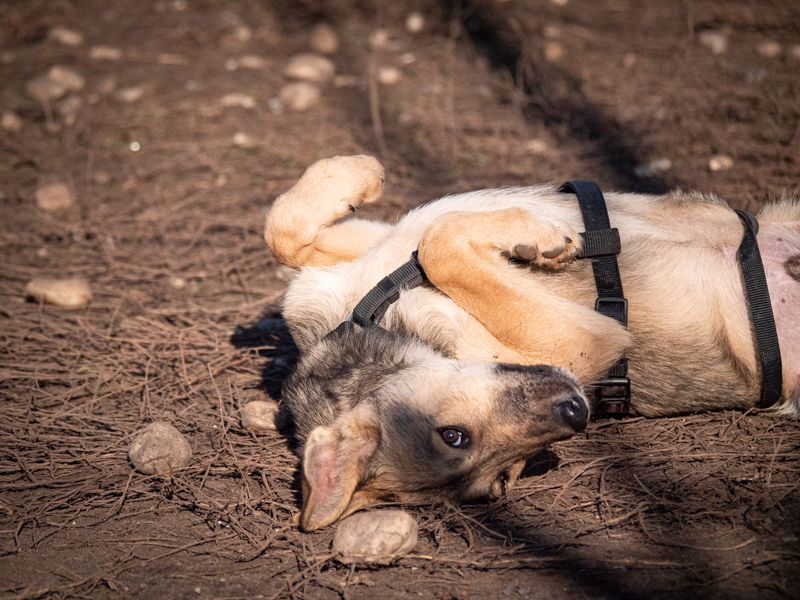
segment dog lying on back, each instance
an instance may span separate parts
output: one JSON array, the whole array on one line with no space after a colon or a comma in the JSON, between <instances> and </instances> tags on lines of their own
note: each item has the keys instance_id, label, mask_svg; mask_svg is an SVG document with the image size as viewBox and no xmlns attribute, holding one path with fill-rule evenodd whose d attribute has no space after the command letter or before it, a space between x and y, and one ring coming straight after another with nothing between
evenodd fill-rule
<instances>
[{"instance_id":1,"label":"dog lying on back","mask_svg":"<svg viewBox=\"0 0 800 600\"><path fill-rule=\"evenodd\" d=\"M657 416L716 409L753 407L759 398L761 379L736 251L743 233L739 217L717 197L679 192L668 195L606 194L609 214L623 241L619 264L630 306L628 328L594 311L595 285L589 261L580 261L582 220L575 197L549 186L488 190L446 197L413 210L395 224L347 218L361 204L377 201L383 190L383 167L372 157L354 156L319 160L272 206L264 226L267 245L281 263L300 270L287 290L283 313L302 355L298 367L285 386L283 399L292 413L303 448L303 505L301 523L306 531L320 528L362 507L382 501L470 500L499 496L513 485L528 459L549 443L567 438L586 426L590 408L580 386L597 380L624 355L629 360L634 413ZM783 360L783 393L777 410L796 418L800 409L800 202L788 199L762 208L759 238ZM385 314L381 328L334 330L378 281L409 259L415 249L430 284L405 291Z\"/></svg>"}]
</instances>

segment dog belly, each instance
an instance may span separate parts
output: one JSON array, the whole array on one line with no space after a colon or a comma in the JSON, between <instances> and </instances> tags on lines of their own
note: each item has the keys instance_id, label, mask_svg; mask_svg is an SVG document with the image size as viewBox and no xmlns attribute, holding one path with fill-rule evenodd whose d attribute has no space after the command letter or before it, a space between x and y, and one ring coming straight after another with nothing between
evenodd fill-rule
<instances>
[{"instance_id":1,"label":"dog belly","mask_svg":"<svg viewBox=\"0 0 800 600\"><path fill-rule=\"evenodd\" d=\"M759 247L766 274L782 358L785 390L792 396L800 393L800 268L792 268L793 263L800 263L800 222L766 224L758 238Z\"/></svg>"}]
</instances>

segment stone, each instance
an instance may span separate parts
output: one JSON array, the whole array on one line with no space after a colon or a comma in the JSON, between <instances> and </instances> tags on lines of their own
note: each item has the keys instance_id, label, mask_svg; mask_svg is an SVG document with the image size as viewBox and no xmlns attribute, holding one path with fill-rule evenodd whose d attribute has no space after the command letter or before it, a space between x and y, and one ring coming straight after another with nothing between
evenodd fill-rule
<instances>
[{"instance_id":1,"label":"stone","mask_svg":"<svg viewBox=\"0 0 800 600\"><path fill-rule=\"evenodd\" d=\"M713 54L718 55L726 53L728 48L728 37L724 32L713 30L707 30L699 33L698 38L699 43L709 49Z\"/></svg>"},{"instance_id":2,"label":"stone","mask_svg":"<svg viewBox=\"0 0 800 600\"><path fill-rule=\"evenodd\" d=\"M400 510L380 510L357 513L341 521L337 527L333 541L333 549L338 561L346 564L363 563L387 565L397 558L410 552L417 543L418 533L418 526L414 518L407 512Z\"/></svg>"},{"instance_id":3,"label":"stone","mask_svg":"<svg viewBox=\"0 0 800 600\"><path fill-rule=\"evenodd\" d=\"M780 44L775 41L770 40L759 43L756 49L759 55L765 58L775 58L779 56L782 52L782 48Z\"/></svg>"},{"instance_id":4,"label":"stone","mask_svg":"<svg viewBox=\"0 0 800 600\"><path fill-rule=\"evenodd\" d=\"M731 169L734 165L734 161L730 156L723 154L718 154L711 157L708 164L708 167L710 171L714 172Z\"/></svg>"},{"instance_id":5,"label":"stone","mask_svg":"<svg viewBox=\"0 0 800 600\"><path fill-rule=\"evenodd\" d=\"M70 208L75 202L75 198L69 186L62 182L57 182L41 185L36 191L35 196L37 207L41 210L48 212L60 211Z\"/></svg>"},{"instance_id":6,"label":"stone","mask_svg":"<svg viewBox=\"0 0 800 600\"><path fill-rule=\"evenodd\" d=\"M59 65L54 65L49 70L47 75L51 80L56 82L69 92L77 92L82 90L85 84L84 78L76 71L70 68Z\"/></svg>"},{"instance_id":7,"label":"stone","mask_svg":"<svg viewBox=\"0 0 800 600\"><path fill-rule=\"evenodd\" d=\"M385 49L389 44L389 36L388 32L384 29L380 28L375 30L370 34L369 39L369 45L375 49Z\"/></svg>"},{"instance_id":8,"label":"stone","mask_svg":"<svg viewBox=\"0 0 800 600\"><path fill-rule=\"evenodd\" d=\"M41 302L65 308L79 308L85 306L92 298L91 290L87 281L81 278L56 279L52 278L37 278L30 281L25 288L25 296Z\"/></svg>"},{"instance_id":9,"label":"stone","mask_svg":"<svg viewBox=\"0 0 800 600\"><path fill-rule=\"evenodd\" d=\"M122 55L122 50L115 47L103 45L98 45L91 48L89 52L89 56L92 60L105 61L117 61L121 59Z\"/></svg>"},{"instance_id":10,"label":"stone","mask_svg":"<svg viewBox=\"0 0 800 600\"><path fill-rule=\"evenodd\" d=\"M139 101L144 95L145 89L139 85L125 88L119 90L115 95L118 100L125 103L133 103Z\"/></svg>"},{"instance_id":11,"label":"stone","mask_svg":"<svg viewBox=\"0 0 800 600\"><path fill-rule=\"evenodd\" d=\"M667 158L658 158L639 165L635 167L634 172L637 177L650 177L670 170L672 166L671 160Z\"/></svg>"},{"instance_id":12,"label":"stone","mask_svg":"<svg viewBox=\"0 0 800 600\"><path fill-rule=\"evenodd\" d=\"M24 124L21 118L14 112L10 110L5 110L0 118L0 126L7 131L17 132L21 130Z\"/></svg>"},{"instance_id":13,"label":"stone","mask_svg":"<svg viewBox=\"0 0 800 600\"><path fill-rule=\"evenodd\" d=\"M378 69L377 78L380 83L386 85L393 85L399 82L402 78L402 72L398 68L389 66L383 66Z\"/></svg>"},{"instance_id":14,"label":"stone","mask_svg":"<svg viewBox=\"0 0 800 600\"><path fill-rule=\"evenodd\" d=\"M527 141L524 146L527 152L533 155L540 155L544 154L548 152L550 148L546 141L539 139L534 138Z\"/></svg>"},{"instance_id":15,"label":"stone","mask_svg":"<svg viewBox=\"0 0 800 600\"><path fill-rule=\"evenodd\" d=\"M84 40L83 36L80 32L60 26L54 26L48 33L48 38L67 46L78 46L82 44Z\"/></svg>"},{"instance_id":16,"label":"stone","mask_svg":"<svg viewBox=\"0 0 800 600\"><path fill-rule=\"evenodd\" d=\"M67 94L67 88L45 75L29 80L26 84L26 91L29 97L38 102L44 104L48 104L63 97Z\"/></svg>"},{"instance_id":17,"label":"stone","mask_svg":"<svg viewBox=\"0 0 800 600\"><path fill-rule=\"evenodd\" d=\"M168 281L171 287L177 290L181 290L185 288L187 284L187 282L185 278L177 276L171 276Z\"/></svg>"},{"instance_id":18,"label":"stone","mask_svg":"<svg viewBox=\"0 0 800 600\"><path fill-rule=\"evenodd\" d=\"M72 126L76 123L79 111L83 103L80 97L76 96L69 96L56 105L56 111L61 117L65 125Z\"/></svg>"},{"instance_id":19,"label":"stone","mask_svg":"<svg viewBox=\"0 0 800 600\"><path fill-rule=\"evenodd\" d=\"M331 80L335 74L335 66L332 61L324 57L312 54L300 54L291 58L286 66L284 73L288 77L305 81L320 83L325 83Z\"/></svg>"},{"instance_id":20,"label":"stone","mask_svg":"<svg viewBox=\"0 0 800 600\"><path fill-rule=\"evenodd\" d=\"M419 33L424 30L425 24L425 18L420 12L414 11L407 15L405 22L405 26L407 31L414 34Z\"/></svg>"},{"instance_id":21,"label":"stone","mask_svg":"<svg viewBox=\"0 0 800 600\"><path fill-rule=\"evenodd\" d=\"M233 144L237 147L245 149L251 149L256 147L256 143L250 136L243 132L237 132L232 139Z\"/></svg>"},{"instance_id":22,"label":"stone","mask_svg":"<svg viewBox=\"0 0 800 600\"><path fill-rule=\"evenodd\" d=\"M800 61L800 44L795 44L790 47L789 52L789 57L794 60L796 61Z\"/></svg>"},{"instance_id":23,"label":"stone","mask_svg":"<svg viewBox=\"0 0 800 600\"><path fill-rule=\"evenodd\" d=\"M304 82L297 82L285 85L279 92L279 99L282 105L294 112L302 112L307 110L316 104L320 99L321 95L319 87L312 83Z\"/></svg>"},{"instance_id":24,"label":"stone","mask_svg":"<svg viewBox=\"0 0 800 600\"><path fill-rule=\"evenodd\" d=\"M169 474L188 465L192 455L192 449L187 439L171 424L164 422L154 422L142 429L134 438L130 446L128 454L130 460L136 470L144 474Z\"/></svg>"},{"instance_id":25,"label":"stone","mask_svg":"<svg viewBox=\"0 0 800 600\"><path fill-rule=\"evenodd\" d=\"M268 65L267 60L263 57L257 55L249 54L240 57L237 62L237 67L240 67L244 69L256 70L265 69Z\"/></svg>"},{"instance_id":26,"label":"stone","mask_svg":"<svg viewBox=\"0 0 800 600\"><path fill-rule=\"evenodd\" d=\"M179 54L173 53L158 53L157 60L159 64L171 66L182 66L188 64L188 61L185 56Z\"/></svg>"},{"instance_id":27,"label":"stone","mask_svg":"<svg viewBox=\"0 0 800 600\"><path fill-rule=\"evenodd\" d=\"M254 431L275 431L278 427L277 417L280 409L277 403L272 400L257 400L246 403L240 410L241 423L243 428Z\"/></svg>"},{"instance_id":28,"label":"stone","mask_svg":"<svg viewBox=\"0 0 800 600\"><path fill-rule=\"evenodd\" d=\"M558 42L554 41L549 41L545 44L544 51L545 59L549 62L558 62L563 58L564 54L564 48L562 44Z\"/></svg>"},{"instance_id":29,"label":"stone","mask_svg":"<svg viewBox=\"0 0 800 600\"><path fill-rule=\"evenodd\" d=\"M112 180L111 174L105 171L97 171L93 176L93 180L95 184L102 185L108 185Z\"/></svg>"},{"instance_id":30,"label":"stone","mask_svg":"<svg viewBox=\"0 0 800 600\"><path fill-rule=\"evenodd\" d=\"M338 50L339 42L337 33L328 23L319 23L312 28L309 38L309 44L312 49L319 53L328 55L333 54Z\"/></svg>"},{"instance_id":31,"label":"stone","mask_svg":"<svg viewBox=\"0 0 800 600\"><path fill-rule=\"evenodd\" d=\"M227 108L232 107L238 107L248 109L254 109L256 106L256 101L252 96L238 93L231 93L222 97L221 102L222 106Z\"/></svg>"}]
</instances>

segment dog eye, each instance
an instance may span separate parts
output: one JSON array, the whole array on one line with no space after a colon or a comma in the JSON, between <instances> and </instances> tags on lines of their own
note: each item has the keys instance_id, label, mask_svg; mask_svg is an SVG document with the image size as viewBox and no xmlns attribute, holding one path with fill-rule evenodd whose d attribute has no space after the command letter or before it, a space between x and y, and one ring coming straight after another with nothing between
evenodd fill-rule
<instances>
[{"instance_id":1,"label":"dog eye","mask_svg":"<svg viewBox=\"0 0 800 600\"><path fill-rule=\"evenodd\" d=\"M467 446L469 442L469 438L466 433L456 428L449 427L440 429L439 432L444 442L450 446L456 448L462 448Z\"/></svg>"}]
</instances>

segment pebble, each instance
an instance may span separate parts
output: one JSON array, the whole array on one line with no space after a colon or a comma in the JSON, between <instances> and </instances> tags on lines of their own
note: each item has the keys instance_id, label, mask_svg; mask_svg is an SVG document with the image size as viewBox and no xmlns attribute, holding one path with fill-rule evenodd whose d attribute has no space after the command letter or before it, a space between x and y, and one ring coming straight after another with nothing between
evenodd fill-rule
<instances>
[{"instance_id":1,"label":"pebble","mask_svg":"<svg viewBox=\"0 0 800 600\"><path fill-rule=\"evenodd\" d=\"M248 54L239 58L237 66L245 69L258 70L266 68L268 64L266 59L257 55Z\"/></svg>"},{"instance_id":2,"label":"pebble","mask_svg":"<svg viewBox=\"0 0 800 600\"><path fill-rule=\"evenodd\" d=\"M399 58L402 65L407 65L413 64L416 60L416 56L411 52L406 52L401 54Z\"/></svg>"},{"instance_id":3,"label":"pebble","mask_svg":"<svg viewBox=\"0 0 800 600\"><path fill-rule=\"evenodd\" d=\"M568 4L568 0L550 0L551 4L561 7L565 6Z\"/></svg>"},{"instance_id":4,"label":"pebble","mask_svg":"<svg viewBox=\"0 0 800 600\"><path fill-rule=\"evenodd\" d=\"M246 403L240 410L241 424L246 429L254 431L271 431L277 429L277 423L276 419L279 411L279 406L275 401L257 400Z\"/></svg>"},{"instance_id":5,"label":"pebble","mask_svg":"<svg viewBox=\"0 0 800 600\"><path fill-rule=\"evenodd\" d=\"M233 136L232 141L234 145L240 148L247 149L253 149L256 145L255 141L248 135L242 132L238 132Z\"/></svg>"},{"instance_id":6,"label":"pebble","mask_svg":"<svg viewBox=\"0 0 800 600\"><path fill-rule=\"evenodd\" d=\"M75 202L75 197L68 185L62 182L56 182L40 186L36 191L35 196L37 207L41 210L48 212L60 211L70 208Z\"/></svg>"},{"instance_id":7,"label":"pebble","mask_svg":"<svg viewBox=\"0 0 800 600\"><path fill-rule=\"evenodd\" d=\"M282 105L295 112L302 112L307 110L316 104L320 99L321 95L319 87L312 83L304 82L296 82L285 85L280 91L278 98Z\"/></svg>"},{"instance_id":8,"label":"pebble","mask_svg":"<svg viewBox=\"0 0 800 600\"><path fill-rule=\"evenodd\" d=\"M84 40L83 35L77 31L60 26L55 26L48 33L49 38L62 44L68 46L78 46L82 44Z\"/></svg>"},{"instance_id":9,"label":"pebble","mask_svg":"<svg viewBox=\"0 0 800 600\"><path fill-rule=\"evenodd\" d=\"M558 62L563 57L564 53L564 47L559 42L553 41L549 41L545 44L544 51L545 59L550 62Z\"/></svg>"},{"instance_id":10,"label":"pebble","mask_svg":"<svg viewBox=\"0 0 800 600\"><path fill-rule=\"evenodd\" d=\"M49 70L47 75L51 80L56 82L69 92L77 92L83 89L85 82L84 78L76 71L70 68L59 65L54 65Z\"/></svg>"},{"instance_id":11,"label":"pebble","mask_svg":"<svg viewBox=\"0 0 800 600\"><path fill-rule=\"evenodd\" d=\"M407 512L400 510L381 510L357 513L343 520L337 527L333 541L333 549L337 556L337 560L345 564L366 563L385 565L389 564L395 559L410 552L417 543L418 533L418 526L414 518Z\"/></svg>"},{"instance_id":12,"label":"pebble","mask_svg":"<svg viewBox=\"0 0 800 600\"><path fill-rule=\"evenodd\" d=\"M93 174L93 180L95 184L101 185L105 185L109 184L112 180L111 174L105 171L99 171Z\"/></svg>"},{"instance_id":13,"label":"pebble","mask_svg":"<svg viewBox=\"0 0 800 600\"><path fill-rule=\"evenodd\" d=\"M319 23L313 27L309 37L309 44L312 49L322 54L333 54L338 50L339 42L336 31L327 23Z\"/></svg>"},{"instance_id":14,"label":"pebble","mask_svg":"<svg viewBox=\"0 0 800 600\"><path fill-rule=\"evenodd\" d=\"M335 71L335 65L328 59L317 55L309 54L300 54L291 58L285 68L285 75L291 78L318 83L324 83L329 81L334 77Z\"/></svg>"},{"instance_id":15,"label":"pebble","mask_svg":"<svg viewBox=\"0 0 800 600\"><path fill-rule=\"evenodd\" d=\"M43 104L47 104L55 100L62 98L67 92L66 88L59 83L45 75L29 80L26 84L26 91L30 98Z\"/></svg>"},{"instance_id":16,"label":"pebble","mask_svg":"<svg viewBox=\"0 0 800 600\"><path fill-rule=\"evenodd\" d=\"M142 429L134 438L130 446L128 455L131 462L138 471L144 474L168 474L189 464L192 454L192 449L187 439L171 424L164 422L154 422Z\"/></svg>"},{"instance_id":17,"label":"pebble","mask_svg":"<svg viewBox=\"0 0 800 600\"><path fill-rule=\"evenodd\" d=\"M377 78L380 83L386 85L393 85L399 82L402 78L402 72L398 68L389 66L383 66L378 69Z\"/></svg>"},{"instance_id":18,"label":"pebble","mask_svg":"<svg viewBox=\"0 0 800 600\"><path fill-rule=\"evenodd\" d=\"M355 76L351 75L338 75L334 77L333 84L336 87L352 87L357 86L360 82L359 78Z\"/></svg>"},{"instance_id":19,"label":"pebble","mask_svg":"<svg viewBox=\"0 0 800 600\"><path fill-rule=\"evenodd\" d=\"M256 106L256 101L252 96L239 93L231 93L222 97L221 101L222 107L238 107L248 109L254 109Z\"/></svg>"},{"instance_id":20,"label":"pebble","mask_svg":"<svg viewBox=\"0 0 800 600\"><path fill-rule=\"evenodd\" d=\"M16 132L21 130L24 124L21 118L14 112L10 110L7 110L2 113L2 117L0 117L0 125L4 129L8 131Z\"/></svg>"},{"instance_id":21,"label":"pebble","mask_svg":"<svg viewBox=\"0 0 800 600\"><path fill-rule=\"evenodd\" d=\"M139 86L134 86L121 89L114 95L119 101L127 103L133 103L139 101L143 96L145 91L143 87Z\"/></svg>"},{"instance_id":22,"label":"pebble","mask_svg":"<svg viewBox=\"0 0 800 600\"><path fill-rule=\"evenodd\" d=\"M91 48L89 52L89 57L94 60L105 61L117 61L121 59L122 55L122 50L115 47L103 45L99 45Z\"/></svg>"},{"instance_id":23,"label":"pebble","mask_svg":"<svg viewBox=\"0 0 800 600\"><path fill-rule=\"evenodd\" d=\"M539 155L544 154L549 150L549 146L546 141L539 139L531 139L526 142L524 146L526 151L531 154L535 155Z\"/></svg>"},{"instance_id":24,"label":"pebble","mask_svg":"<svg viewBox=\"0 0 800 600\"><path fill-rule=\"evenodd\" d=\"M722 32L713 30L707 30L701 32L698 36L699 43L712 51L713 54L718 55L726 53L728 46L728 38L726 34Z\"/></svg>"},{"instance_id":25,"label":"pebble","mask_svg":"<svg viewBox=\"0 0 800 600\"><path fill-rule=\"evenodd\" d=\"M711 157L709 161L708 166L709 170L713 172L731 169L734 165L734 161L730 156L723 154L719 154Z\"/></svg>"},{"instance_id":26,"label":"pebble","mask_svg":"<svg viewBox=\"0 0 800 600\"><path fill-rule=\"evenodd\" d=\"M782 51L782 47L778 42L774 41L764 41L757 46L757 51L759 55L765 58L774 58L780 55Z\"/></svg>"},{"instance_id":27,"label":"pebble","mask_svg":"<svg viewBox=\"0 0 800 600\"><path fill-rule=\"evenodd\" d=\"M26 297L32 298L38 301L66 308L79 308L87 304L92 298L91 290L87 281L81 278L54 279L48 278L37 278L30 281L25 288Z\"/></svg>"},{"instance_id":28,"label":"pebble","mask_svg":"<svg viewBox=\"0 0 800 600\"><path fill-rule=\"evenodd\" d=\"M380 28L375 30L370 34L369 39L369 45L375 49L383 49L387 47L389 42L389 33L384 29Z\"/></svg>"},{"instance_id":29,"label":"pebble","mask_svg":"<svg viewBox=\"0 0 800 600\"><path fill-rule=\"evenodd\" d=\"M186 278L175 276L171 276L168 281L170 286L176 290L180 290L185 288L187 284Z\"/></svg>"},{"instance_id":30,"label":"pebble","mask_svg":"<svg viewBox=\"0 0 800 600\"><path fill-rule=\"evenodd\" d=\"M544 26L543 32L545 37L549 39L556 39L561 37L562 33L562 28L558 25L553 24L549 24Z\"/></svg>"},{"instance_id":31,"label":"pebble","mask_svg":"<svg viewBox=\"0 0 800 600\"><path fill-rule=\"evenodd\" d=\"M83 103L80 97L76 96L69 96L57 104L56 111L61 117L65 125L69 127L73 126L77 120L78 114Z\"/></svg>"},{"instance_id":32,"label":"pebble","mask_svg":"<svg viewBox=\"0 0 800 600\"><path fill-rule=\"evenodd\" d=\"M800 61L800 44L796 44L792 46L791 47L789 51L789 55L793 60Z\"/></svg>"},{"instance_id":33,"label":"pebble","mask_svg":"<svg viewBox=\"0 0 800 600\"><path fill-rule=\"evenodd\" d=\"M188 64L188 60L183 55L172 53L159 53L157 57L158 64L173 66L182 66Z\"/></svg>"},{"instance_id":34,"label":"pebble","mask_svg":"<svg viewBox=\"0 0 800 600\"><path fill-rule=\"evenodd\" d=\"M634 53L626 53L623 58L623 64L624 68L629 69L633 67L636 63L638 59L637 55Z\"/></svg>"},{"instance_id":35,"label":"pebble","mask_svg":"<svg viewBox=\"0 0 800 600\"><path fill-rule=\"evenodd\" d=\"M634 172L638 177L650 177L670 170L672 166L671 160L667 158L658 158L642 164L635 167Z\"/></svg>"},{"instance_id":36,"label":"pebble","mask_svg":"<svg viewBox=\"0 0 800 600\"><path fill-rule=\"evenodd\" d=\"M3 51L5 52L0 53L0 63L8 65L14 63L16 60L16 56L13 52L7 51Z\"/></svg>"},{"instance_id":37,"label":"pebble","mask_svg":"<svg viewBox=\"0 0 800 600\"><path fill-rule=\"evenodd\" d=\"M424 29L425 25L425 21L424 16L419 12L415 11L408 14L406 18L405 25L407 31L414 34L419 33Z\"/></svg>"},{"instance_id":38,"label":"pebble","mask_svg":"<svg viewBox=\"0 0 800 600\"><path fill-rule=\"evenodd\" d=\"M225 61L224 65L226 70L230 72L233 72L239 69L239 60L231 58Z\"/></svg>"}]
</instances>

